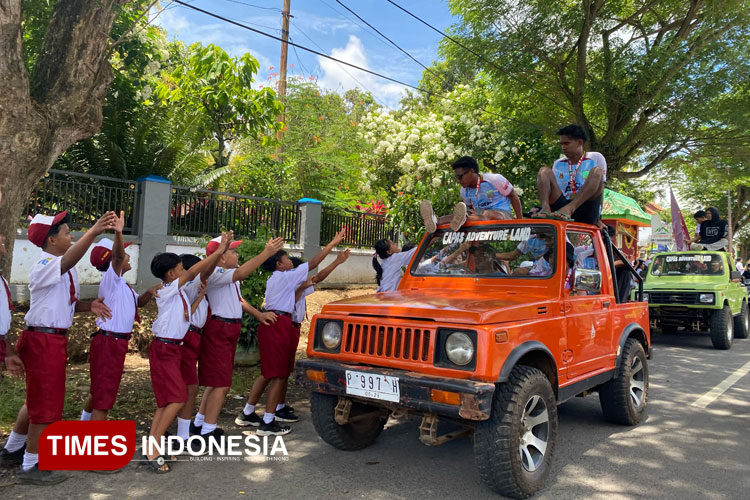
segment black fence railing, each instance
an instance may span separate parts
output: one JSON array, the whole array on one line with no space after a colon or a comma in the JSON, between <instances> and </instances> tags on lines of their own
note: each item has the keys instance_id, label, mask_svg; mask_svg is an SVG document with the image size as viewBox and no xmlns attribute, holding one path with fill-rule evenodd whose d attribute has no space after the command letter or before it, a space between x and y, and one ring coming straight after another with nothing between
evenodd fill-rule
<instances>
[{"instance_id":1,"label":"black fence railing","mask_svg":"<svg viewBox=\"0 0 750 500\"><path fill-rule=\"evenodd\" d=\"M205 190L194 190L176 186L172 189L169 234L175 235L219 235L223 229L233 229L236 235L244 237L256 237L260 228L264 228L269 236L282 236L286 242L294 243L298 242L298 207L297 203Z\"/></svg>"},{"instance_id":2,"label":"black fence railing","mask_svg":"<svg viewBox=\"0 0 750 500\"><path fill-rule=\"evenodd\" d=\"M133 230L137 192L136 181L56 170L50 170L38 184L30 196L28 204L21 222L26 225L36 214L54 214L64 210L68 211L69 225L72 229L89 228L106 210L124 211L126 219L124 232L130 234Z\"/></svg>"},{"instance_id":3,"label":"black fence railing","mask_svg":"<svg viewBox=\"0 0 750 500\"><path fill-rule=\"evenodd\" d=\"M373 214L328 208L324 206L322 210L321 232L320 241L321 245L326 245L331 241L336 233L344 227L347 227L347 235L341 245L356 247L372 247L377 240L385 238L394 239L394 231L389 225L386 216Z\"/></svg>"}]
</instances>

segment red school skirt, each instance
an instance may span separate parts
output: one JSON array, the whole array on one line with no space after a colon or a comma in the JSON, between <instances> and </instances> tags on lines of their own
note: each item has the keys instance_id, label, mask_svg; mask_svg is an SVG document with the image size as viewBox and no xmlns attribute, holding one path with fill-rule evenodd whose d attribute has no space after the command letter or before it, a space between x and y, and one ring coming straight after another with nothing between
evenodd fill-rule
<instances>
[{"instance_id":1,"label":"red school skirt","mask_svg":"<svg viewBox=\"0 0 750 500\"><path fill-rule=\"evenodd\" d=\"M16 344L16 350L25 367L26 393L26 402L30 423L35 424L41 424L50 423L61 420L64 406L67 356L67 335L29 331L24 329Z\"/></svg>"},{"instance_id":2,"label":"red school skirt","mask_svg":"<svg viewBox=\"0 0 750 500\"><path fill-rule=\"evenodd\" d=\"M118 393L124 366L124 363L128 348L129 339L124 339L107 336L98 332L91 340L89 355L91 386L90 391L92 399L93 409L109 411L113 406Z\"/></svg>"},{"instance_id":3,"label":"red school skirt","mask_svg":"<svg viewBox=\"0 0 750 500\"><path fill-rule=\"evenodd\" d=\"M299 344L301 328L301 324L292 323L291 331L292 335L292 343L289 355L289 369L291 374L294 370L294 368L296 357L296 352Z\"/></svg>"},{"instance_id":4,"label":"red school skirt","mask_svg":"<svg viewBox=\"0 0 750 500\"><path fill-rule=\"evenodd\" d=\"M292 322L290 317L278 314L276 321L269 325L258 325L257 334L261 364L261 373L264 378L286 378L290 375L293 368L296 346L293 341ZM292 355L290 364L290 351Z\"/></svg>"},{"instance_id":5,"label":"red school skirt","mask_svg":"<svg viewBox=\"0 0 750 500\"><path fill-rule=\"evenodd\" d=\"M200 347L198 369L199 385L207 387L231 387L234 361L238 341L241 331L241 323L228 323L217 319L209 318L204 326Z\"/></svg>"},{"instance_id":6,"label":"red school skirt","mask_svg":"<svg viewBox=\"0 0 750 500\"><path fill-rule=\"evenodd\" d=\"M158 409L172 403L185 403L187 399L187 388L180 369L182 356L181 346L177 344L166 343L153 339L149 348L149 361L152 386Z\"/></svg>"},{"instance_id":7,"label":"red school skirt","mask_svg":"<svg viewBox=\"0 0 750 500\"><path fill-rule=\"evenodd\" d=\"M7 349L6 345L5 338L4 336L0 336L0 366L3 363L6 357L7 353ZM1 370L1 366L0 367Z\"/></svg>"},{"instance_id":8,"label":"red school skirt","mask_svg":"<svg viewBox=\"0 0 750 500\"><path fill-rule=\"evenodd\" d=\"M181 371L185 385L197 385L198 381L197 366L201 342L201 334L189 329L184 338L181 353Z\"/></svg>"}]
</instances>

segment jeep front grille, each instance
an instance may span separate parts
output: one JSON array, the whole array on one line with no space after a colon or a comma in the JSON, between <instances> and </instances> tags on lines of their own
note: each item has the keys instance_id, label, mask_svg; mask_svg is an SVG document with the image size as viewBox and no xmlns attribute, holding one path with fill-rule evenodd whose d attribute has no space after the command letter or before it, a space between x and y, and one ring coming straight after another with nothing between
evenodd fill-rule
<instances>
[{"instance_id":1,"label":"jeep front grille","mask_svg":"<svg viewBox=\"0 0 750 500\"><path fill-rule=\"evenodd\" d=\"M360 354L396 359L420 361L427 361L429 352L431 331L427 329L408 328L360 324L348 324L346 330L346 337L343 343L344 347L343 351L347 353Z\"/></svg>"},{"instance_id":2,"label":"jeep front grille","mask_svg":"<svg viewBox=\"0 0 750 500\"><path fill-rule=\"evenodd\" d=\"M699 304L699 294L695 292L649 292L649 303L658 304L685 304L690 305Z\"/></svg>"}]
</instances>

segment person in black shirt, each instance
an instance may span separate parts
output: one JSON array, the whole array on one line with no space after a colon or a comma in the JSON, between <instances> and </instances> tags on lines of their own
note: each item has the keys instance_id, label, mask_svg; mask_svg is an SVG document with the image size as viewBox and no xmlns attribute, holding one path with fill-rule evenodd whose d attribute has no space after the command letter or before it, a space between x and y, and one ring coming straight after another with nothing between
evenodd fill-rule
<instances>
[{"instance_id":1,"label":"person in black shirt","mask_svg":"<svg viewBox=\"0 0 750 500\"><path fill-rule=\"evenodd\" d=\"M706 211L707 219L701 223L700 230L700 239L699 243L694 243L690 245L690 250L700 250L725 251L728 247L728 224L726 220L720 219L718 208L714 207L709 207Z\"/></svg>"},{"instance_id":2,"label":"person in black shirt","mask_svg":"<svg viewBox=\"0 0 750 500\"><path fill-rule=\"evenodd\" d=\"M744 280L749 281L750 281L750 263L748 263L745 268L745 269L742 274Z\"/></svg>"}]
</instances>

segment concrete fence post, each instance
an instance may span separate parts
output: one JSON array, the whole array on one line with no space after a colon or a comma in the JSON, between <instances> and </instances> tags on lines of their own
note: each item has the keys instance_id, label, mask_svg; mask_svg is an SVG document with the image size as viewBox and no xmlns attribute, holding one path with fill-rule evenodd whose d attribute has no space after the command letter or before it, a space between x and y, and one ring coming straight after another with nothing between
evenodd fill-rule
<instances>
[{"instance_id":1,"label":"concrete fence post","mask_svg":"<svg viewBox=\"0 0 750 500\"><path fill-rule=\"evenodd\" d=\"M304 198L297 201L300 208L299 231L298 238L299 244L303 246L302 255L304 260L308 260L320 251L321 247L322 202L311 198Z\"/></svg>"},{"instance_id":2,"label":"concrete fence post","mask_svg":"<svg viewBox=\"0 0 750 500\"><path fill-rule=\"evenodd\" d=\"M151 261L156 254L165 251L169 229L171 206L171 181L156 175L150 175L138 179L138 196L136 208L136 225L135 229L141 241L139 253L139 261L136 284L137 289L141 291L160 282L151 274L150 267Z\"/></svg>"}]
</instances>

